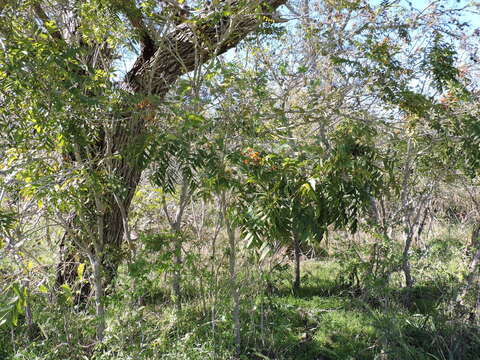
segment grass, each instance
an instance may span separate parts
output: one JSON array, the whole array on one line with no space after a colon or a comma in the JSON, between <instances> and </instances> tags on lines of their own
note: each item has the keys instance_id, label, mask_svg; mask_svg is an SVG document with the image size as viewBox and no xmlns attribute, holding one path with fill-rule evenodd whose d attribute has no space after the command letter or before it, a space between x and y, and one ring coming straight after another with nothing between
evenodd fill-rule
<instances>
[{"instance_id":1,"label":"grass","mask_svg":"<svg viewBox=\"0 0 480 360\"><path fill-rule=\"evenodd\" d=\"M468 360L479 359L480 339L478 327L457 321L447 316L446 307L458 286L460 275L453 270L458 254L454 251L447 253L434 244L429 249L430 254L442 257L443 262L432 262L430 268L422 253L416 259L417 279L423 279L410 289L399 288L396 281L361 288L349 286L341 275L346 271L340 262L333 260L311 261L303 262L302 288L294 293L286 276L279 276L273 292L266 292L260 285L255 288L245 282L242 292L241 316L242 326L242 359L277 360L377 360L398 359ZM144 284L137 280L138 289L146 288L151 291L145 294L140 305L128 286L129 280L127 274L108 303L108 325L104 345L94 345L94 317L90 308L85 311L73 311L67 307L61 307L40 297L34 303L33 313L40 329L36 337L28 339L25 324L15 328L13 335L9 332L0 332L0 359L58 360L63 359L119 360L168 359L232 359L234 352L232 333L231 304L227 288L221 284L215 306L215 317L210 311L213 299L200 299L193 286L181 312L175 312L166 283L149 281ZM248 272L241 277L248 280Z\"/></svg>"}]
</instances>

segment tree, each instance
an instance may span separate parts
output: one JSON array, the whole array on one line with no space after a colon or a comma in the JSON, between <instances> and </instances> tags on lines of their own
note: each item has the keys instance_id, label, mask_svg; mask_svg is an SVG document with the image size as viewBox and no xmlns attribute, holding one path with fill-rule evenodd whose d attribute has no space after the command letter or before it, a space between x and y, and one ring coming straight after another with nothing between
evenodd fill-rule
<instances>
[{"instance_id":1,"label":"tree","mask_svg":"<svg viewBox=\"0 0 480 360\"><path fill-rule=\"evenodd\" d=\"M246 190L242 196L243 232L250 244L259 246L269 239L279 239L293 244L295 261L293 289L300 289L300 244L310 238L314 241L320 241L329 228L346 229L356 233L360 217L369 209L370 197L378 194L383 187L383 175L377 163L381 161L373 144L374 131L364 124L345 121L337 126L327 139L329 148L308 146L308 156L305 151L288 154L262 153L249 148L238 156L238 164L245 176Z\"/></svg>"},{"instance_id":2,"label":"tree","mask_svg":"<svg viewBox=\"0 0 480 360\"><path fill-rule=\"evenodd\" d=\"M77 203L85 207L73 211L73 216L65 226L69 227L62 242L65 249L62 262L58 268L58 282L72 283L76 273L76 268L68 265L73 249L67 250L75 242L71 237L75 232L86 241L88 237L79 222L80 211L85 211L87 220L94 224L100 220L103 225L101 262L105 276L105 285L114 279L120 259L119 254L125 230L125 221L132 198L148 158L145 152L155 128L149 125L165 95L179 77L233 47L282 4L283 0L217 2L213 7L200 8L194 13L176 2L148 3L142 8L132 0L113 1L95 1L84 4L73 2L64 3L36 2L32 5L25 2L2 2L0 32L4 51L1 56L2 98L2 128L9 136L9 147L22 148L26 153L49 156L48 161L32 155L32 166L38 169L47 165L48 172L36 175L47 177L66 169L73 172L80 165L87 174L92 172L101 177L103 206L90 213L96 196L89 188L82 174L77 174L76 184L81 184ZM117 58L128 54L123 47L133 42L139 49L138 57L119 83L111 80ZM65 178L57 178L53 182L65 184ZM20 166L10 156L11 167ZM33 186L37 196L41 195L38 186ZM32 125L35 129L34 134L29 133ZM49 102L43 101L47 93Z\"/></svg>"}]
</instances>

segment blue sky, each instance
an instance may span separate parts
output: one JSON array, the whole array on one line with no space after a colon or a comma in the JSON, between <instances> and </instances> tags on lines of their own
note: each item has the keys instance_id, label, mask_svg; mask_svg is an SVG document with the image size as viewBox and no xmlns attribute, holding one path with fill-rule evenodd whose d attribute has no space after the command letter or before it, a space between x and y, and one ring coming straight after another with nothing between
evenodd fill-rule
<instances>
[{"instance_id":1,"label":"blue sky","mask_svg":"<svg viewBox=\"0 0 480 360\"><path fill-rule=\"evenodd\" d=\"M460 8L469 4L478 3L477 14L468 13L464 15L465 21L469 22L472 26L476 27L480 27L480 1L466 0L437 0L436 3L444 5L447 7ZM411 4L414 8L421 9L425 8L428 4L432 3L432 0L402 0L403 4L407 5ZM370 0L371 5L376 5L380 4L383 0Z\"/></svg>"},{"instance_id":2,"label":"blue sky","mask_svg":"<svg viewBox=\"0 0 480 360\"><path fill-rule=\"evenodd\" d=\"M470 13L465 13L464 20L469 23L475 28L480 28L480 0L475 1L473 0L436 0L437 5L438 4L442 4L448 7L460 8L469 4L476 2L478 5L476 14ZM136 57L133 53L132 55L122 59L122 63L118 63L118 70L116 78L118 79L122 77L126 70L130 68L132 64ZM428 4L432 3L433 0L401 0L403 5L410 5L420 10L424 9ZM370 0L370 4L375 5L379 5L383 0Z\"/></svg>"}]
</instances>

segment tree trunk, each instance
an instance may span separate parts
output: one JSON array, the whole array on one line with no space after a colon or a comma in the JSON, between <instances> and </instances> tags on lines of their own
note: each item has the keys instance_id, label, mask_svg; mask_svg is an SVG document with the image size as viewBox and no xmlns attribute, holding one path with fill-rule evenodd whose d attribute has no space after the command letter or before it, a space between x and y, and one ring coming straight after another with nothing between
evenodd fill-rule
<instances>
[{"instance_id":1,"label":"tree trunk","mask_svg":"<svg viewBox=\"0 0 480 360\"><path fill-rule=\"evenodd\" d=\"M477 291L476 302L473 319L473 320L477 326L478 325L480 324L480 285L478 282L477 285Z\"/></svg>"},{"instance_id":2,"label":"tree trunk","mask_svg":"<svg viewBox=\"0 0 480 360\"><path fill-rule=\"evenodd\" d=\"M480 232L480 225L476 224L472 232L471 239L471 244L472 250L468 251L474 254L470 264L468 273L464 284L458 294L456 301L456 307L462 311L464 311L466 304L465 305L467 295L469 291L472 287L476 276L477 276L479 264L480 264L480 238L479 240Z\"/></svg>"},{"instance_id":3,"label":"tree trunk","mask_svg":"<svg viewBox=\"0 0 480 360\"><path fill-rule=\"evenodd\" d=\"M470 242L468 250L469 250L469 253L473 253L472 249L476 249L479 247L480 239L479 241L480 233L480 224L476 224L474 227L474 229L472 231Z\"/></svg>"},{"instance_id":4,"label":"tree trunk","mask_svg":"<svg viewBox=\"0 0 480 360\"><path fill-rule=\"evenodd\" d=\"M422 236L428 216L430 211L430 207L428 206L427 205L423 211L423 215L417 230L416 235L416 243L418 247L420 243L424 249L425 245L421 243Z\"/></svg>"},{"instance_id":5,"label":"tree trunk","mask_svg":"<svg viewBox=\"0 0 480 360\"><path fill-rule=\"evenodd\" d=\"M227 215L227 202L225 192L222 192L221 198L222 206L222 215L226 225L229 244L229 265L230 277L231 293L233 304L232 316L234 324L234 337L236 357L238 358L241 353L241 335L240 312L240 298L237 280L236 257L236 238L235 231L230 220Z\"/></svg>"},{"instance_id":6,"label":"tree trunk","mask_svg":"<svg viewBox=\"0 0 480 360\"><path fill-rule=\"evenodd\" d=\"M105 327L105 318L104 295L104 291L103 284L102 280L101 263L99 259L91 259L91 263L93 270L93 277L95 292L95 303L97 327L96 332L97 341L102 342L104 338Z\"/></svg>"},{"instance_id":7,"label":"tree trunk","mask_svg":"<svg viewBox=\"0 0 480 360\"><path fill-rule=\"evenodd\" d=\"M409 258L409 252L412 242L413 238L413 234L409 231L405 234L405 241L403 253L402 258L402 269L404 273L406 286L407 288L411 288L414 284L414 280L411 274L411 268Z\"/></svg>"},{"instance_id":8,"label":"tree trunk","mask_svg":"<svg viewBox=\"0 0 480 360\"><path fill-rule=\"evenodd\" d=\"M292 238L293 236L294 252L294 259L295 263L294 268L294 278L293 287L294 291L296 291L300 289L301 283L301 272L300 265L301 259L300 261L301 254L299 237L297 232L293 231Z\"/></svg>"},{"instance_id":9,"label":"tree trunk","mask_svg":"<svg viewBox=\"0 0 480 360\"><path fill-rule=\"evenodd\" d=\"M178 312L181 311L182 305L181 282L181 275L182 253L181 255L182 247L182 241L181 236L179 233L175 240L174 259L174 264L175 268L173 276L173 280L172 289L173 290L175 306Z\"/></svg>"},{"instance_id":10,"label":"tree trunk","mask_svg":"<svg viewBox=\"0 0 480 360\"><path fill-rule=\"evenodd\" d=\"M165 200L163 197L163 205L165 214L169 221L171 228L175 235L174 250L174 266L172 288L175 305L177 311L181 311L182 306L181 281L182 253L183 236L181 223L182 223L184 211L190 200L189 185L187 178L183 176L178 207L174 218L172 219L169 214Z\"/></svg>"},{"instance_id":11,"label":"tree trunk","mask_svg":"<svg viewBox=\"0 0 480 360\"><path fill-rule=\"evenodd\" d=\"M123 215L121 209L118 205L113 195L105 196L104 201L106 205L102 215L104 227L103 232L103 244L104 250L101 259L101 264L104 274L103 280L105 286L111 285L116 276L118 266L122 260L121 247L123 241L124 231ZM76 244L74 240L70 239L72 233L76 233L82 231L80 226L75 225L76 217L68 224L76 231L69 231L64 234L60 246L60 261L57 266L56 279L56 285L59 286L65 283L69 285L73 290L76 286L78 276L77 271L79 263L87 263L86 258ZM116 160L115 169L115 177L121 179L125 192L120 200L128 216L128 210L136 188L140 179L142 169L138 166L127 159ZM91 292L91 285L87 282L83 282L77 290L75 300L77 304L85 302ZM93 201L86 201L87 204ZM86 233L85 237L89 237Z\"/></svg>"},{"instance_id":12,"label":"tree trunk","mask_svg":"<svg viewBox=\"0 0 480 360\"><path fill-rule=\"evenodd\" d=\"M414 223L412 223L413 213L412 205L409 202L411 188L409 184L412 172L412 161L413 141L409 137L407 145L406 161L403 170L403 174L401 196L401 205L404 213L403 215L402 224L404 228L403 232L404 236L404 248L402 256L402 270L404 271L406 287L411 288L414 282L411 273L411 267L409 259L409 253L413 238Z\"/></svg>"},{"instance_id":13,"label":"tree trunk","mask_svg":"<svg viewBox=\"0 0 480 360\"><path fill-rule=\"evenodd\" d=\"M230 271L230 275L232 290L232 296L234 304L233 310L234 332L236 354L239 358L241 351L241 336L240 313L240 299L238 285L237 281L236 264L236 242L234 230L232 229L230 224L228 222L227 227L229 240L230 254L229 265Z\"/></svg>"}]
</instances>

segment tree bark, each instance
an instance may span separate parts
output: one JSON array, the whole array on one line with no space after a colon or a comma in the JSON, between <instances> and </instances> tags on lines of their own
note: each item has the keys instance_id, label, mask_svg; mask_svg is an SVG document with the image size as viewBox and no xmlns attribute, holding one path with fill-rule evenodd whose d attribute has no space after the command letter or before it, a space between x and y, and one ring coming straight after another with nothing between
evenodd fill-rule
<instances>
[{"instance_id":1,"label":"tree bark","mask_svg":"<svg viewBox=\"0 0 480 360\"><path fill-rule=\"evenodd\" d=\"M410 186L409 184L412 172L412 165L413 141L409 137L407 144L407 148L406 159L402 175L401 204L403 212L402 223L404 228L403 232L404 236L404 247L402 257L402 270L404 271L406 287L411 288L414 282L411 272L411 267L409 259L409 253L413 238L414 221L412 221L413 215L413 207L410 203Z\"/></svg>"},{"instance_id":2,"label":"tree bark","mask_svg":"<svg viewBox=\"0 0 480 360\"><path fill-rule=\"evenodd\" d=\"M301 253L299 237L297 232L293 231L292 238L293 236L294 252L294 259L295 263L294 270L294 276L293 289L296 291L300 289L301 283L301 272L300 265L301 259L300 261Z\"/></svg>"},{"instance_id":3,"label":"tree bark","mask_svg":"<svg viewBox=\"0 0 480 360\"><path fill-rule=\"evenodd\" d=\"M95 303L97 327L96 331L97 331L96 337L98 342L102 342L104 338L104 334L106 325L105 315L104 296L104 289L102 281L102 277L101 264L100 259L91 259L91 264L93 268L93 274L95 293Z\"/></svg>"},{"instance_id":4,"label":"tree bark","mask_svg":"<svg viewBox=\"0 0 480 360\"><path fill-rule=\"evenodd\" d=\"M411 274L411 268L409 258L409 253L413 238L413 233L412 235L410 231L405 234L405 241L404 248L402 256L402 269L404 273L406 286L407 288L411 288L414 284L414 280Z\"/></svg>"}]
</instances>

